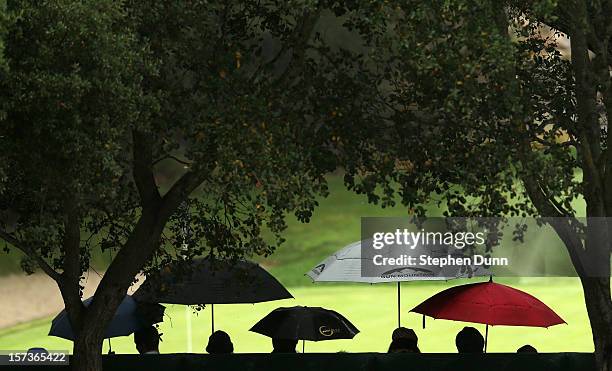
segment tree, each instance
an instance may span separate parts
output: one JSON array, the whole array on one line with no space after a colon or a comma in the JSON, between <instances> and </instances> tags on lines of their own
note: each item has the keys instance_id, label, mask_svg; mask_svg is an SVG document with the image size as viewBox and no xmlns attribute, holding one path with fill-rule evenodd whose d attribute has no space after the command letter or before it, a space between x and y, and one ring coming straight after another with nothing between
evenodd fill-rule
<instances>
[{"instance_id":1,"label":"tree","mask_svg":"<svg viewBox=\"0 0 612 371\"><path fill-rule=\"evenodd\" d=\"M507 1L452 0L448 1L388 1L355 11L347 22L362 35L368 51L364 59L338 58L344 69L359 71L357 79L340 76L326 86L350 86L355 95L332 117L328 120L347 171L345 180L350 189L367 195L371 202L392 205L398 192L403 203L418 216L425 216L424 204L437 200L449 216L517 216L559 217L553 226L567 248L582 284L591 325L598 370L612 370L612 303L610 295L610 225L607 218L603 229L598 221L612 216L612 157L608 127L612 114L612 84L610 80L612 24L612 3L608 1ZM585 215L590 218L583 239L576 231L578 210L573 209L572 201L582 196L586 204ZM583 261L600 261L608 273L595 278L587 272ZM558 44L569 37L571 57L562 55ZM341 88L334 94L340 96L345 90Z\"/></svg>"},{"instance_id":2,"label":"tree","mask_svg":"<svg viewBox=\"0 0 612 371\"><path fill-rule=\"evenodd\" d=\"M100 370L103 332L136 275L181 257L210 256L227 259L270 254L280 242L286 214L292 212L302 221L308 221L317 203L315 197L328 193L323 175L335 167L331 151L308 114L319 109L306 103L314 92L307 80L313 70L334 71L310 43L322 11L306 2L151 1L10 1L8 10L18 18L8 29L6 49L11 72L0 81L2 98L7 113L0 127L0 192L0 238L25 254L24 267L29 272L39 268L57 282L75 333L73 370ZM92 253L100 248L113 256L88 308L81 304L82 280ZM189 207L192 233L189 252L181 250L179 212L183 204ZM264 238L268 230L275 238Z\"/></svg>"},{"instance_id":3,"label":"tree","mask_svg":"<svg viewBox=\"0 0 612 371\"><path fill-rule=\"evenodd\" d=\"M4 46L7 28L10 22L10 18L6 10L6 1L0 1L0 77L1 79L6 72L6 61L4 57ZM3 116L4 112L0 106L0 120Z\"/></svg>"},{"instance_id":4,"label":"tree","mask_svg":"<svg viewBox=\"0 0 612 371\"><path fill-rule=\"evenodd\" d=\"M210 255L227 259L270 253L281 240L285 213L292 212L306 222L316 205L315 195L327 193L323 174L343 164L348 187L384 205L393 204L398 191L404 204L420 216L434 194L453 216L529 215L575 217L571 201L583 195L589 217L608 217L612 211L610 159L607 130L610 114L610 2L560 1L504 1L473 0L360 2L258 1L234 2L129 0L123 1L10 1L8 10L18 18L9 25L5 51L10 71L0 82L5 117L0 128L0 238L26 254L25 269L40 268L57 282L76 333L73 367L78 370L99 370L103 330L137 274L184 256ZM581 274L580 257L604 250L609 270L609 237L590 233L585 240L576 239L570 223L554 225L567 246L583 284L599 369L611 370L612 308L609 277L599 278ZM93 249L110 250L114 256L89 307L81 305L80 283ZM182 252L178 210L187 204L192 219L191 250ZM562 31L572 39L570 61L555 48ZM332 28L352 31L326 35L323 20ZM262 237L267 228L277 237L273 242Z\"/></svg>"},{"instance_id":5,"label":"tree","mask_svg":"<svg viewBox=\"0 0 612 371\"><path fill-rule=\"evenodd\" d=\"M0 1L0 66L5 67L4 52L4 38L6 33L6 29L9 22L9 18L6 9L6 1Z\"/></svg>"}]
</instances>

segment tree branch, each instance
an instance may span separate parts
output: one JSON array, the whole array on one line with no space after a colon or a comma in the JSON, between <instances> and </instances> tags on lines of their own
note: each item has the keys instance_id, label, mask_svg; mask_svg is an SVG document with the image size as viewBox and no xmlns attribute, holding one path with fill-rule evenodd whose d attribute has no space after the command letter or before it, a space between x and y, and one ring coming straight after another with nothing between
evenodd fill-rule
<instances>
[{"instance_id":1,"label":"tree branch","mask_svg":"<svg viewBox=\"0 0 612 371\"><path fill-rule=\"evenodd\" d=\"M559 209L552 197L548 196L530 170L525 170L519 176L523 183L530 200L538 211L540 215L548 219L547 221L554 229L565 245L573 265L578 273L581 277L587 275L583 263L584 253L583 243L572 228L572 223L580 223L574 217L564 212L563 208ZM531 145L529 139L525 135L525 127L519 125L518 131L522 136L518 143L519 147L518 154L519 161L523 164L523 167L528 167L529 158L532 154Z\"/></svg>"},{"instance_id":2,"label":"tree branch","mask_svg":"<svg viewBox=\"0 0 612 371\"><path fill-rule=\"evenodd\" d=\"M34 250L24 244L11 234L0 228L0 237L10 244L24 253L29 257L35 260L41 269L50 277L55 281L59 283L61 280L61 275L56 271L39 255L34 252Z\"/></svg>"},{"instance_id":3,"label":"tree branch","mask_svg":"<svg viewBox=\"0 0 612 371\"><path fill-rule=\"evenodd\" d=\"M604 104L606 108L608 131L606 150L604 154L606 158L604 165L603 181L604 191L604 199L606 211L606 215L608 216L612 215L612 136L610 132L610 128L612 124L612 82L608 87L607 91L603 93L604 100Z\"/></svg>"},{"instance_id":4,"label":"tree branch","mask_svg":"<svg viewBox=\"0 0 612 371\"><path fill-rule=\"evenodd\" d=\"M72 198L66 201L63 225L64 225L63 248L64 255L62 279L59 283L60 290L61 290L66 304L73 306L81 305L80 279L82 275L81 256L80 251L81 235L80 226L81 222L75 202ZM78 311L68 312L71 317L71 323L78 323Z\"/></svg>"},{"instance_id":5,"label":"tree branch","mask_svg":"<svg viewBox=\"0 0 612 371\"><path fill-rule=\"evenodd\" d=\"M193 163L189 161L180 159L177 157L173 155L168 154L164 156L152 162L154 163L151 164L155 165L162 161L167 159L171 159L183 165L187 166L191 166Z\"/></svg>"},{"instance_id":6,"label":"tree branch","mask_svg":"<svg viewBox=\"0 0 612 371\"><path fill-rule=\"evenodd\" d=\"M140 196L142 206L158 202L161 198L152 170L153 163L152 154L152 144L151 138L143 133L134 130L132 133L133 143L133 172L134 180Z\"/></svg>"},{"instance_id":7,"label":"tree branch","mask_svg":"<svg viewBox=\"0 0 612 371\"><path fill-rule=\"evenodd\" d=\"M576 5L574 1L561 1L555 9L555 11L550 18L536 20L550 27L551 29L556 30L572 38L576 30L572 21L575 17L575 11ZM587 37L588 39L588 48L595 53L599 49L601 54L603 51L602 47L606 47L607 53L608 55L612 55L612 43L605 42L598 46L599 42L594 43L594 35L591 35ZM526 0L528 1L517 2L517 9L531 16L530 8L533 2L532 0ZM610 37L610 33L612 33L612 23L608 23L608 29L604 31L604 37ZM608 64L612 65L612 61L608 61Z\"/></svg>"},{"instance_id":8,"label":"tree branch","mask_svg":"<svg viewBox=\"0 0 612 371\"><path fill-rule=\"evenodd\" d=\"M306 53L306 47L314 29L321 15L321 9L314 12L305 10L302 19L295 29L292 37L290 41L290 45L296 45L291 48L292 52L291 59L284 70L273 83L273 85L279 85L286 81L289 76L293 66L303 64Z\"/></svg>"},{"instance_id":9,"label":"tree branch","mask_svg":"<svg viewBox=\"0 0 612 371\"><path fill-rule=\"evenodd\" d=\"M164 196L161 201L154 203L143 209L139 219L134 229L124 245L119 250L107 270L96 291L94 301L87 309L95 313L101 310L100 307L105 305L103 298L113 292L124 294L136 275L151 258L154 252L159 248L161 235L168 220L178 207L203 181L209 175L203 170L199 172L189 171L178 180Z\"/></svg>"},{"instance_id":10,"label":"tree branch","mask_svg":"<svg viewBox=\"0 0 612 371\"><path fill-rule=\"evenodd\" d=\"M612 24L609 20L605 15L608 14L606 15L612 14L612 0L607 0L603 6L604 21L608 23L605 29L604 37L607 38L606 44L607 44L610 49L612 47L609 43L611 37L612 39ZM608 55L612 54L611 52L608 52Z\"/></svg>"},{"instance_id":11,"label":"tree branch","mask_svg":"<svg viewBox=\"0 0 612 371\"><path fill-rule=\"evenodd\" d=\"M165 216L169 217L184 200L206 179L208 175L204 169L199 171L190 171L185 174L177 181L173 185L170 189L164 196L162 200L161 213L162 217Z\"/></svg>"},{"instance_id":12,"label":"tree branch","mask_svg":"<svg viewBox=\"0 0 612 371\"><path fill-rule=\"evenodd\" d=\"M593 72L594 65L589 56L587 37L588 31L590 27L586 4L581 1L576 5L573 21L573 27L574 31L571 37L571 63L574 73L576 84L576 106L580 129L580 149L583 171L584 196L587 201L588 217L605 216L603 212L603 188L602 178L597 164L600 160L601 150L601 129L599 123L599 115L597 111L597 78Z\"/></svg>"},{"instance_id":13,"label":"tree branch","mask_svg":"<svg viewBox=\"0 0 612 371\"><path fill-rule=\"evenodd\" d=\"M583 263L584 257L584 251L582 242L577 235L572 227L572 223L580 223L573 217L564 215L558 210L554 206L546 196L537 181L530 176L525 174L522 179L530 199L540 214L546 218L547 223L551 225L565 245L570 256L571 261L577 272L582 277L586 276L586 271Z\"/></svg>"}]
</instances>

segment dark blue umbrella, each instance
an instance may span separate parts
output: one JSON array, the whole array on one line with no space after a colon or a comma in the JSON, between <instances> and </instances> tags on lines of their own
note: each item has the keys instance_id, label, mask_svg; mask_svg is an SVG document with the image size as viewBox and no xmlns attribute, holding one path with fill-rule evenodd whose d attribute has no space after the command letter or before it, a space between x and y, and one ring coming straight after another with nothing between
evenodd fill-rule
<instances>
[{"instance_id":1,"label":"dark blue umbrella","mask_svg":"<svg viewBox=\"0 0 612 371\"><path fill-rule=\"evenodd\" d=\"M127 294L119 306L104 335L104 339L122 336L127 336L137 331L162 321L165 308L158 304L140 304ZM74 340L74 335L68 315L65 309L53 319L49 335L58 337L70 340ZM83 301L83 305L87 306L92 302L93 296Z\"/></svg>"}]
</instances>

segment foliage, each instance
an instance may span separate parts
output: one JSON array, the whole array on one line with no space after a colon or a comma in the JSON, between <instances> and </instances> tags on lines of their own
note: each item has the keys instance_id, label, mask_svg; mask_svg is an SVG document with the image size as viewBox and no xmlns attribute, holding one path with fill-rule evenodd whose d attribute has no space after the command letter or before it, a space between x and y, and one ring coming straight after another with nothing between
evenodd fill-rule
<instances>
[{"instance_id":1,"label":"foliage","mask_svg":"<svg viewBox=\"0 0 612 371\"><path fill-rule=\"evenodd\" d=\"M163 196L188 175L198 179L191 186L196 192L189 202L189 216L173 212L161 241L167 248L155 250L157 264L179 255L183 242L189 242L189 255L210 254L232 258L271 253L285 227L284 216L293 210L300 221L308 221L317 202L314 196L327 193L323 174L334 167L319 160L326 152L304 117L312 107L295 105L296 97L311 94L302 85L312 67L297 58L310 32L317 19L314 8L302 3L289 3L276 7L256 2L233 4L205 2L109 1L79 2L13 2L13 11L21 15L10 32L6 52L11 58L11 73L3 84L3 99L9 102L8 116L1 129L0 145L7 173L12 175L2 180L1 204L5 214L5 228L14 238L62 271L67 224L76 222L81 230L80 270L88 268L91 248L118 251L126 244L149 201L139 191L134 169L143 157ZM269 229L278 236L275 242L265 241L261 229ZM180 224L187 217L191 223L187 241ZM41 263L31 258L27 268ZM77 210L70 221L66 219L72 210ZM162 172L167 167L178 170ZM180 196L186 200L189 192Z\"/></svg>"},{"instance_id":2,"label":"foliage","mask_svg":"<svg viewBox=\"0 0 612 371\"><path fill-rule=\"evenodd\" d=\"M35 2L22 2L13 11L20 15L10 32L6 50L10 60L11 72L3 83L2 92L3 98L8 104L8 118L3 122L1 140L3 164L10 176L2 181L1 207L14 218L14 225L4 225L4 229L13 228L17 237L24 245L36 247L40 255L60 265L62 253L58 250L65 232L62 218L69 200L79 211L79 219L92 218L96 212L116 202L127 203L128 195L120 188L129 182L121 179L125 162L124 146L127 130L136 123L143 108L145 97L141 90L137 65L141 57L133 37L126 33L126 23L121 21L122 11L119 5L109 2L39 4Z\"/></svg>"},{"instance_id":3,"label":"foliage","mask_svg":"<svg viewBox=\"0 0 612 371\"><path fill-rule=\"evenodd\" d=\"M11 17L10 18L6 8L6 0L1 0L0 3L0 80L4 79L5 75L7 72L7 67L5 58L4 53L4 47L7 28L9 26ZM2 102L0 102L0 120L3 119L5 114L4 109ZM0 177L5 176L1 167L0 168Z\"/></svg>"},{"instance_id":4,"label":"foliage","mask_svg":"<svg viewBox=\"0 0 612 371\"><path fill-rule=\"evenodd\" d=\"M145 268L153 270L172 259L205 255L234 259L244 256L270 254L281 241L285 215L292 211L300 221L308 221L317 205L316 196L328 194L324 174L343 165L348 187L385 206L394 205L396 192L415 215L426 215L425 205L434 200L452 216L532 215L573 217L572 200L583 195L589 217L612 216L612 156L608 151L607 127L612 109L609 2L448 0L422 1L224 1L65 0L8 2L8 10L17 17L9 27L5 51L10 71L0 82L1 101L6 114L0 127L0 238L27 254L26 270L39 266L58 282L77 336L75 365L81 368L84 353L99 354L104 327L136 274ZM593 324L596 355L610 349L611 340L602 335L612 322L609 280L583 281ZM114 257L90 307L81 306L78 286L93 249L110 250ZM591 239L583 243L561 232L572 257L587 247L610 239ZM571 37L571 62L557 50L564 32ZM261 237L266 228L275 234L275 242Z\"/></svg>"},{"instance_id":5,"label":"foliage","mask_svg":"<svg viewBox=\"0 0 612 371\"><path fill-rule=\"evenodd\" d=\"M105 327L139 271L156 271L167 262L201 256L229 259L270 254L280 242L286 214L293 212L300 221L307 222L317 204L316 196L328 194L324 174L335 168L331 150L311 118L318 107L300 103L316 93L308 85L311 70L335 71L309 43L322 12L309 2L250 1L239 3L200 1L163 2L146 0L120 1L10 1L9 10L18 17L8 31L6 50L11 72L0 83L6 114L0 127L0 157L3 176L0 180L0 238L26 254L23 267L28 273L39 267L58 283L75 334L73 368L81 370L101 369L100 351ZM89 268L93 249L107 251L113 257L89 307L81 303L83 272ZM263 238L266 229L277 238L270 240Z\"/></svg>"},{"instance_id":6,"label":"foliage","mask_svg":"<svg viewBox=\"0 0 612 371\"><path fill-rule=\"evenodd\" d=\"M262 224L277 234L285 228L284 218L286 211L294 211L300 221L308 221L316 204L314 195L327 193L322 175L327 169L316 160L318 144L304 118L305 113L294 105L294 97L305 93L300 85L306 73L293 53L307 45L291 44L292 39L309 33L308 14L314 10L298 3L289 3L276 7L256 2L238 4L194 2L189 6L148 1L136 1L131 6L131 15L138 23L138 35L150 45L152 53L160 58L162 66L158 75L145 77L151 91L159 91L162 110L156 115L147 131L154 143L154 158L169 162L179 158L186 169L204 174L201 185L202 195L189 201L190 216L178 214L172 222L172 244L179 247L185 238L180 223L185 217L192 221L186 241L192 250L188 253L198 255L207 252L216 256L231 257L253 254L269 255L274 248L261 237ZM291 62L279 64L275 60L288 58L288 52ZM303 24L294 22L304 16ZM170 139L181 136L181 142Z\"/></svg>"},{"instance_id":7,"label":"foliage","mask_svg":"<svg viewBox=\"0 0 612 371\"><path fill-rule=\"evenodd\" d=\"M612 363L610 328L612 321L612 302L610 294L610 257L612 250L608 217L612 216L612 154L609 150L608 124L612 118L612 81L610 75L611 2L595 1L514 1L443 0L437 1L386 1L359 8L349 15L349 25L362 35L366 51L364 59L357 53L347 57L337 53L335 60L353 74L336 76L324 85L350 103L328 117L327 126L338 144L341 163L346 164L346 185L357 192L366 194L371 202L394 206L396 193L416 216L426 216L426 203L433 201L446 208L448 216L540 216L557 218L548 219L567 248L573 264L581 278L592 327L597 368L606 371ZM587 209L582 213L572 208L572 200L584 197ZM561 53L560 44L570 38L571 59ZM577 213L591 217L584 226L575 219ZM589 263L600 266L595 278L588 273ZM348 85L355 96L342 95Z\"/></svg>"},{"instance_id":8,"label":"foliage","mask_svg":"<svg viewBox=\"0 0 612 371\"><path fill-rule=\"evenodd\" d=\"M6 1L0 1L0 67L5 69L6 65L4 55L4 40L9 22L9 17L6 8Z\"/></svg>"},{"instance_id":9,"label":"foliage","mask_svg":"<svg viewBox=\"0 0 612 371\"><path fill-rule=\"evenodd\" d=\"M345 107L342 118L333 121L347 169L346 183L358 192L367 194L371 202L381 202L383 207L395 204L394 193L399 192L403 202L419 216L426 211L422 206L432 199L447 207L449 215L478 216L537 214L524 187L518 181L524 176L535 177L548 196L572 214L570 203L581 191L573 172L579 165L573 140L576 136L573 82L569 63L555 47L559 33L544 34L541 23L517 14L507 23L503 6L487 1L452 1L412 2L392 2L365 14L358 12L352 18L353 27L367 33L368 45L367 62L349 60L350 67L359 70L364 80L349 82L356 85L351 90L359 93L354 105ZM511 37L505 31L510 25Z\"/></svg>"}]
</instances>

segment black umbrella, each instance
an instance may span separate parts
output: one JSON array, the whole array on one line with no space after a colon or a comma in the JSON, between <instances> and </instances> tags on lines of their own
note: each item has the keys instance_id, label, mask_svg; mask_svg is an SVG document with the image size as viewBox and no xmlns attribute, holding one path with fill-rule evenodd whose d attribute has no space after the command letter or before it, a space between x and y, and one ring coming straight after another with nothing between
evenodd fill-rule
<instances>
[{"instance_id":1,"label":"black umbrella","mask_svg":"<svg viewBox=\"0 0 612 371\"><path fill-rule=\"evenodd\" d=\"M127 294L117 309L113 318L107 328L104 337L109 339L114 337L127 336L137 331L150 326L155 323L162 322L165 308L158 304L140 304ZM70 340L74 340L74 335L68 315L65 308L53 319L49 335L58 337ZM83 305L87 306L92 302L93 296L83 301Z\"/></svg>"},{"instance_id":2,"label":"black umbrella","mask_svg":"<svg viewBox=\"0 0 612 371\"><path fill-rule=\"evenodd\" d=\"M351 322L342 315L335 311L319 307L315 307L296 306L278 308L271 312L252 327L250 331L258 333L272 338L281 339L293 339L315 341L319 341L339 339L352 339L359 331Z\"/></svg>"},{"instance_id":3,"label":"black umbrella","mask_svg":"<svg viewBox=\"0 0 612 371\"><path fill-rule=\"evenodd\" d=\"M214 304L256 303L290 298L294 298L275 278L257 264L247 261L228 262L224 261L211 261L207 259L195 259L190 262L178 262L161 269L159 274L150 276L133 295L135 299L141 302L161 303L191 305L200 305L211 304L212 322L212 328L214 333Z\"/></svg>"}]
</instances>

